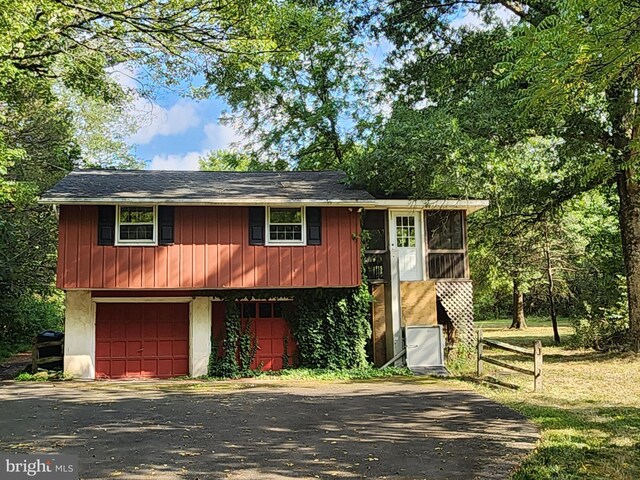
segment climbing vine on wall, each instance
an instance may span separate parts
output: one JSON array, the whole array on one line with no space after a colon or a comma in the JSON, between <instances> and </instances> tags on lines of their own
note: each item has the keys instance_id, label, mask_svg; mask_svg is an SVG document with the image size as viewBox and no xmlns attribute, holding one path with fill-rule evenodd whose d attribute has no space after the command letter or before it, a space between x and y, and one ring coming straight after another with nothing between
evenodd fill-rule
<instances>
[{"instance_id":1,"label":"climbing vine on wall","mask_svg":"<svg viewBox=\"0 0 640 480\"><path fill-rule=\"evenodd\" d=\"M369 320L371 296L366 285L355 288L342 288L246 291L235 291L225 292L224 337L212 343L212 352L209 365L209 375L219 377L235 377L249 374L251 364L256 353L256 344L251 332L249 321L245 320L244 329L237 301L250 297L256 299L288 298L293 301L283 302L283 315L290 325L296 344L295 366L311 368L343 369L363 367L367 365L366 345L371 333ZM220 342L222 346L222 356L218 355Z\"/></svg>"},{"instance_id":2,"label":"climbing vine on wall","mask_svg":"<svg viewBox=\"0 0 640 480\"><path fill-rule=\"evenodd\" d=\"M251 332L252 319L246 318L238 341L238 354L240 373L247 373L250 371L252 363L257 351L257 347L255 339Z\"/></svg>"},{"instance_id":3,"label":"climbing vine on wall","mask_svg":"<svg viewBox=\"0 0 640 480\"><path fill-rule=\"evenodd\" d=\"M217 377L235 377L239 375L241 370L237 357L237 351L238 345L241 335L241 327L240 310L239 306L233 298L230 298L225 301L224 334L222 341L222 356L218 358L218 351L219 345L217 341L211 355L209 365L209 375Z\"/></svg>"},{"instance_id":4,"label":"climbing vine on wall","mask_svg":"<svg viewBox=\"0 0 640 480\"><path fill-rule=\"evenodd\" d=\"M347 289L324 289L300 290L295 296L294 301L285 310L285 316L292 326L292 332L297 344L297 358L299 367L340 369L364 367L367 363L366 344L371 335L369 319L371 297L366 285L357 288Z\"/></svg>"}]
</instances>

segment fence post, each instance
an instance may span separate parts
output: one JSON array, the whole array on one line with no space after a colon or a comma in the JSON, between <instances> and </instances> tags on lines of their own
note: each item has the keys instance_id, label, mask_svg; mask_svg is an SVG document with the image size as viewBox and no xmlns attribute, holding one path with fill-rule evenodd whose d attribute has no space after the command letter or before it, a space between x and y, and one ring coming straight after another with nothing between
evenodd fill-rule
<instances>
[{"instance_id":1,"label":"fence post","mask_svg":"<svg viewBox=\"0 0 640 480\"><path fill-rule=\"evenodd\" d=\"M542 365L543 361L542 346L541 341L537 340L534 345L534 392L541 391L543 383L542 380Z\"/></svg>"},{"instance_id":2,"label":"fence post","mask_svg":"<svg viewBox=\"0 0 640 480\"><path fill-rule=\"evenodd\" d=\"M482 360L483 350L483 334L482 329L479 329L477 333L477 376L483 376L483 364Z\"/></svg>"},{"instance_id":3,"label":"fence post","mask_svg":"<svg viewBox=\"0 0 640 480\"><path fill-rule=\"evenodd\" d=\"M37 336L32 337L32 372L30 373L34 374L37 373L38 369L38 365L39 355L38 347Z\"/></svg>"}]
</instances>

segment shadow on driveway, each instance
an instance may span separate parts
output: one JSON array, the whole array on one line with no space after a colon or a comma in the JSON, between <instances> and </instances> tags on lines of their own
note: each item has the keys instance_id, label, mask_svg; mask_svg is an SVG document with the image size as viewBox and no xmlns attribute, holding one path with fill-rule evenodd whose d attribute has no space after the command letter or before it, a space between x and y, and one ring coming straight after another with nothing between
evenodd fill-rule
<instances>
[{"instance_id":1,"label":"shadow on driveway","mask_svg":"<svg viewBox=\"0 0 640 480\"><path fill-rule=\"evenodd\" d=\"M55 383L43 384L5 383L0 387L0 451L17 453L44 452L79 454L81 478L174 478L197 479L224 478L270 479L291 478L418 478L441 479L508 478L510 471L533 449L538 438L538 430L517 413L476 394L439 386L424 386L392 382L346 384L323 382L258 382L252 383L222 384L210 383L199 389L190 384L135 383Z\"/></svg>"}]
</instances>

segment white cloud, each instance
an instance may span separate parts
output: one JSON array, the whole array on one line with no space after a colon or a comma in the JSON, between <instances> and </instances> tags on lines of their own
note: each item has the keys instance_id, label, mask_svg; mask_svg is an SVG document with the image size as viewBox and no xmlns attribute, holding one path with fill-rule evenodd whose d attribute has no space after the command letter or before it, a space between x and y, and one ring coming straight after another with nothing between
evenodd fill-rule
<instances>
[{"instance_id":1,"label":"white cloud","mask_svg":"<svg viewBox=\"0 0 640 480\"><path fill-rule=\"evenodd\" d=\"M207 123L203 128L205 135L205 139L202 144L203 149L213 150L230 148L232 144L239 142L240 138L235 129L226 125L224 125L213 123Z\"/></svg>"},{"instance_id":2,"label":"white cloud","mask_svg":"<svg viewBox=\"0 0 640 480\"><path fill-rule=\"evenodd\" d=\"M133 115L140 120L141 126L135 134L129 139L132 143L139 144L148 144L157 136L169 136L183 133L189 129L200 124L200 118L194 101L181 99L168 109L162 107L154 102L139 97L133 102L132 111Z\"/></svg>"},{"instance_id":3,"label":"white cloud","mask_svg":"<svg viewBox=\"0 0 640 480\"><path fill-rule=\"evenodd\" d=\"M149 169L154 170L198 170L198 160L203 154L203 152L192 151L182 155L181 154L159 155L154 156L149 166Z\"/></svg>"},{"instance_id":4,"label":"white cloud","mask_svg":"<svg viewBox=\"0 0 640 480\"><path fill-rule=\"evenodd\" d=\"M135 91L140 84L138 80L138 69L122 64L117 65L117 66L107 69L108 76L118 84L128 90Z\"/></svg>"}]
</instances>

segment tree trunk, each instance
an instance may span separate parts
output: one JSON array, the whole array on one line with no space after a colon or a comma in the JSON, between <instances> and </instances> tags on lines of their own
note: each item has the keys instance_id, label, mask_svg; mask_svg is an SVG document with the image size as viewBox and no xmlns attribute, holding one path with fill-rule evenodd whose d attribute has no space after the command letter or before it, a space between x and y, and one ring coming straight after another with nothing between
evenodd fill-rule
<instances>
[{"instance_id":1,"label":"tree trunk","mask_svg":"<svg viewBox=\"0 0 640 480\"><path fill-rule=\"evenodd\" d=\"M628 336L629 348L636 352L640 352L640 184L633 170L627 169L617 173L617 184L620 201L619 215L623 250L628 292L629 320L629 331Z\"/></svg>"},{"instance_id":2,"label":"tree trunk","mask_svg":"<svg viewBox=\"0 0 640 480\"><path fill-rule=\"evenodd\" d=\"M512 323L509 328L521 329L525 329L527 328L524 311L524 296L520 288L520 282L514 278L513 283L513 312Z\"/></svg>"},{"instance_id":3,"label":"tree trunk","mask_svg":"<svg viewBox=\"0 0 640 480\"><path fill-rule=\"evenodd\" d=\"M619 108L612 116L614 129L613 142L616 149L620 154L618 160L620 165L616 177L617 187L620 201L619 218L627 285L629 316L629 329L627 339L627 347L636 352L640 352L640 183L637 177L637 166L640 152L637 143L640 139L640 130L638 122L638 113L637 90L632 94L623 95L624 89L617 88L607 92L610 98L616 100L618 105L629 105L629 110ZM640 66L636 66L635 81L640 80Z\"/></svg>"},{"instance_id":4,"label":"tree trunk","mask_svg":"<svg viewBox=\"0 0 640 480\"><path fill-rule=\"evenodd\" d=\"M546 259L546 266L548 294L550 311L550 315L552 323L554 338L554 342L559 345L561 341L558 329L557 314L555 306L554 289L554 282L551 258L551 249L548 234L548 224L545 222L544 232L545 238L544 250Z\"/></svg>"}]
</instances>

